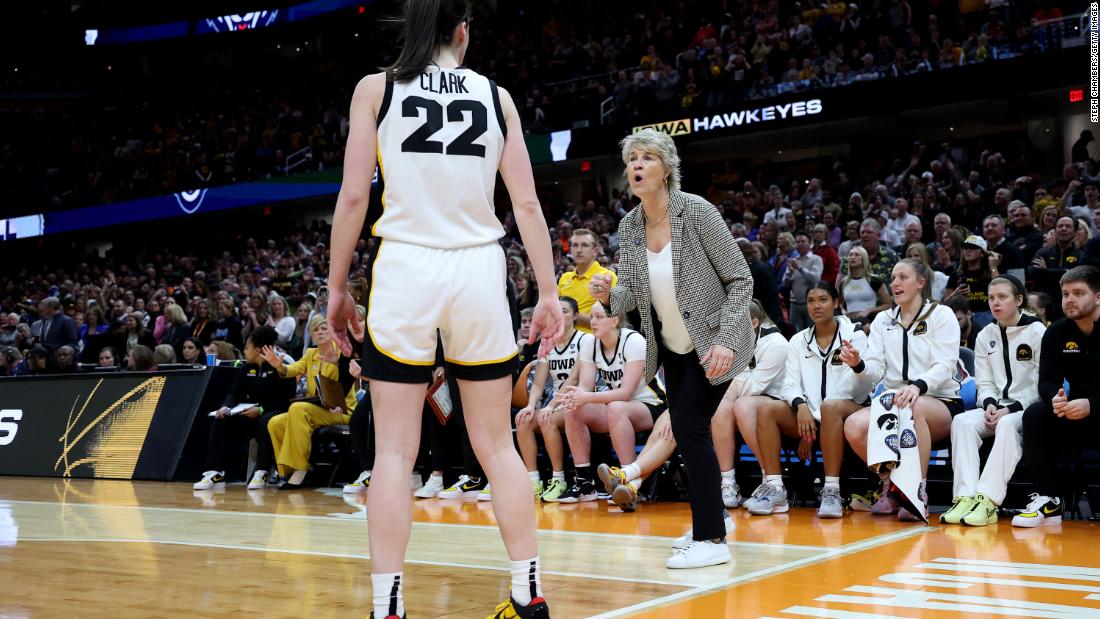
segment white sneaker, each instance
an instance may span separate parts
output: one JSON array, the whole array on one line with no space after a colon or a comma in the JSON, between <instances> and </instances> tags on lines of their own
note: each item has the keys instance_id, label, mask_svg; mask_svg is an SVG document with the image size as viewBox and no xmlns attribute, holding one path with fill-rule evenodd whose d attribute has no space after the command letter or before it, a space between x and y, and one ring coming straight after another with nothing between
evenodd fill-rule
<instances>
[{"instance_id":1,"label":"white sneaker","mask_svg":"<svg viewBox=\"0 0 1100 619\"><path fill-rule=\"evenodd\" d=\"M209 490L217 486L224 487L225 484L224 471L217 471L211 470L203 473L203 476L201 480L193 484L193 490Z\"/></svg>"},{"instance_id":2,"label":"white sneaker","mask_svg":"<svg viewBox=\"0 0 1100 619\"><path fill-rule=\"evenodd\" d=\"M689 529L685 534L674 540L672 545L674 549L681 550L687 548L693 541L693 529ZM724 520L726 535L731 534L735 529L735 524L728 512L724 512Z\"/></svg>"},{"instance_id":3,"label":"white sneaker","mask_svg":"<svg viewBox=\"0 0 1100 619\"><path fill-rule=\"evenodd\" d=\"M723 483L721 487L721 491L723 502L726 508L735 509L741 505L742 499L739 487L735 482L730 483Z\"/></svg>"},{"instance_id":4,"label":"white sneaker","mask_svg":"<svg viewBox=\"0 0 1100 619\"><path fill-rule=\"evenodd\" d=\"M351 483L343 485L343 494L357 494L360 490L369 486L369 482L371 475L371 471L364 471Z\"/></svg>"},{"instance_id":5,"label":"white sneaker","mask_svg":"<svg viewBox=\"0 0 1100 619\"><path fill-rule=\"evenodd\" d=\"M685 548L678 551L666 561L666 567L670 569L686 569L706 567L728 563L731 559L728 544L724 542L716 543L708 541L694 541Z\"/></svg>"},{"instance_id":6,"label":"white sneaker","mask_svg":"<svg viewBox=\"0 0 1100 619\"><path fill-rule=\"evenodd\" d=\"M763 482L743 504L751 515L766 515L789 512L789 507L785 487L767 482Z\"/></svg>"},{"instance_id":7,"label":"white sneaker","mask_svg":"<svg viewBox=\"0 0 1100 619\"><path fill-rule=\"evenodd\" d=\"M256 470L253 475L247 486L247 490L262 490L265 488L266 482L267 471L260 470Z\"/></svg>"},{"instance_id":8,"label":"white sneaker","mask_svg":"<svg viewBox=\"0 0 1100 619\"><path fill-rule=\"evenodd\" d=\"M488 484L478 493L477 498L478 501L491 501L492 497L491 488L489 484Z\"/></svg>"},{"instance_id":9,"label":"white sneaker","mask_svg":"<svg viewBox=\"0 0 1100 619\"><path fill-rule=\"evenodd\" d=\"M443 478L440 476L433 476L429 477L428 481L421 487L415 491L414 496L417 498L422 498L426 499L431 498L436 498L439 493L443 490Z\"/></svg>"}]
</instances>

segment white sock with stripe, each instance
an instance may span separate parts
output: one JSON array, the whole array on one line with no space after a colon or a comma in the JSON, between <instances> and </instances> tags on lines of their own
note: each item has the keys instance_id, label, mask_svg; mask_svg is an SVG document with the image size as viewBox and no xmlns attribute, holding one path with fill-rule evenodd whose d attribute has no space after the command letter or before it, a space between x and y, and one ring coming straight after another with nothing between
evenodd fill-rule
<instances>
[{"instance_id":1,"label":"white sock with stripe","mask_svg":"<svg viewBox=\"0 0 1100 619\"><path fill-rule=\"evenodd\" d=\"M403 572L371 575L373 597L374 615L376 619L382 619L389 616L403 617L404 613L403 591Z\"/></svg>"},{"instance_id":2,"label":"white sock with stripe","mask_svg":"<svg viewBox=\"0 0 1100 619\"><path fill-rule=\"evenodd\" d=\"M533 599L542 597L541 582L541 570L539 556L531 559L516 561L510 561L510 569L512 577L511 584L511 597L521 606L528 606Z\"/></svg>"}]
</instances>

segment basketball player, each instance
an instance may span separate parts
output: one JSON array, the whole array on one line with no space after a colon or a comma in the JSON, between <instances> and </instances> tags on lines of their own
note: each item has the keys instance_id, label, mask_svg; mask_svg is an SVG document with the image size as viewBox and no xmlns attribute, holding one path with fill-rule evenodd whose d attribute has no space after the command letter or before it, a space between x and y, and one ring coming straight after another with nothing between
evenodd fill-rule
<instances>
[{"instance_id":1,"label":"basketball player","mask_svg":"<svg viewBox=\"0 0 1100 619\"><path fill-rule=\"evenodd\" d=\"M598 494L590 461L591 431L608 434L620 461L625 467L636 460L635 433L652 429L656 421L667 408L665 394L655 377L648 385L645 381L646 340L639 332L620 326L621 317L609 314L601 301L592 306L590 315L594 338L582 342L577 363L578 386L563 388L563 406L566 411L566 432L576 469L575 483L557 500L563 504L597 500ZM606 391L594 391L597 376L610 388Z\"/></svg>"},{"instance_id":2,"label":"basketball player","mask_svg":"<svg viewBox=\"0 0 1100 619\"><path fill-rule=\"evenodd\" d=\"M540 295L533 318L532 337L542 336L540 355L550 351L562 331L562 315L557 296L547 227L539 205L517 110L510 96L490 80L461 65L469 43L470 8L464 0L408 0L405 13L403 47L393 67L362 79L353 94L343 182L335 210L331 241L328 318L334 336L344 354L351 354L345 323L354 316L354 299L347 293L348 267L364 221L376 164L385 187L382 214L370 232L382 240L371 259L372 285L368 300L363 375L369 378L376 423L377 453L368 498L369 530L375 617L404 617L402 566L412 523L408 481L418 451L422 406L434 363L439 330L448 373L457 377L472 445L492 485L494 510L511 563L512 593L490 617L544 618L550 615L541 591L534 508L523 464L513 444L508 410L517 351L505 290L505 257L499 242L504 230L494 213L494 185L498 169L509 191L518 227L534 268Z\"/></svg>"},{"instance_id":3,"label":"basketball player","mask_svg":"<svg viewBox=\"0 0 1100 619\"><path fill-rule=\"evenodd\" d=\"M578 303L571 297L560 297L566 327L557 344L546 357L538 360L529 393L528 404L515 415L516 439L530 478L535 497L550 502L555 502L567 489L564 472L564 452L561 433L564 426L564 410L558 406L563 402L559 395L563 387L577 384L576 361L583 341L594 336L577 329ZM537 444L534 432L542 434L548 456L552 466L552 480L544 485L540 479L537 467ZM547 380L551 380L550 399L543 407L539 407Z\"/></svg>"}]
</instances>

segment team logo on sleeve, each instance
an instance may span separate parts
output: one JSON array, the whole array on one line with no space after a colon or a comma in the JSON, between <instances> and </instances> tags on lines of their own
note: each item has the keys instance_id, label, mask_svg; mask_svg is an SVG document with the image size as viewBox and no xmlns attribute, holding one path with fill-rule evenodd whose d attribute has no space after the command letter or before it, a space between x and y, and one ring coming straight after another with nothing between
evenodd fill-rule
<instances>
[{"instance_id":1,"label":"team logo on sleeve","mask_svg":"<svg viewBox=\"0 0 1100 619\"><path fill-rule=\"evenodd\" d=\"M923 320L918 322L913 332L914 335L923 335L927 333L928 329L927 322Z\"/></svg>"},{"instance_id":2,"label":"team logo on sleeve","mask_svg":"<svg viewBox=\"0 0 1100 619\"><path fill-rule=\"evenodd\" d=\"M1033 352L1030 346L1022 344L1017 347L1015 356L1017 361L1028 361L1033 360Z\"/></svg>"}]
</instances>

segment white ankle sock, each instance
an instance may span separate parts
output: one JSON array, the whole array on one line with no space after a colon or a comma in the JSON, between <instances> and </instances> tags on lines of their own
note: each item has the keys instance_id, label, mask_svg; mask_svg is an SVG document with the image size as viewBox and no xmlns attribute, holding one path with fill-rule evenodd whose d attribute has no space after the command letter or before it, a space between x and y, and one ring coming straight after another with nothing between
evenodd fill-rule
<instances>
[{"instance_id":1,"label":"white ankle sock","mask_svg":"<svg viewBox=\"0 0 1100 619\"><path fill-rule=\"evenodd\" d=\"M511 597L522 606L528 606L533 599L542 596L541 583L541 569L539 565L539 560L537 556L531 559L516 561L510 561L510 569L512 577L511 586Z\"/></svg>"},{"instance_id":2,"label":"white ankle sock","mask_svg":"<svg viewBox=\"0 0 1100 619\"><path fill-rule=\"evenodd\" d=\"M638 467L636 463L632 463L622 467L622 470L626 476L627 480L630 481L637 479L641 476L641 472L640 467Z\"/></svg>"},{"instance_id":3,"label":"white ankle sock","mask_svg":"<svg viewBox=\"0 0 1100 619\"><path fill-rule=\"evenodd\" d=\"M564 471L554 471L553 474L553 479L555 480L559 480L563 482L565 482L565 475Z\"/></svg>"},{"instance_id":4,"label":"white ankle sock","mask_svg":"<svg viewBox=\"0 0 1100 619\"><path fill-rule=\"evenodd\" d=\"M827 487L834 487L839 488L839 484L840 480L839 476L834 477L832 476L826 476L824 484Z\"/></svg>"},{"instance_id":5,"label":"white ankle sock","mask_svg":"<svg viewBox=\"0 0 1100 619\"><path fill-rule=\"evenodd\" d=\"M765 475L765 482L776 487L783 487L782 475Z\"/></svg>"},{"instance_id":6,"label":"white ankle sock","mask_svg":"<svg viewBox=\"0 0 1100 619\"><path fill-rule=\"evenodd\" d=\"M374 612L375 617L382 618L392 615L400 617L404 615L403 588L403 572L376 574L371 574Z\"/></svg>"},{"instance_id":7,"label":"white ankle sock","mask_svg":"<svg viewBox=\"0 0 1100 619\"><path fill-rule=\"evenodd\" d=\"M528 475L532 482L539 482L540 480L539 472L537 470L535 471L530 471L529 470Z\"/></svg>"},{"instance_id":8,"label":"white ankle sock","mask_svg":"<svg viewBox=\"0 0 1100 619\"><path fill-rule=\"evenodd\" d=\"M724 484L731 484L735 483L735 469L729 469L731 470L721 472L722 482Z\"/></svg>"}]
</instances>

